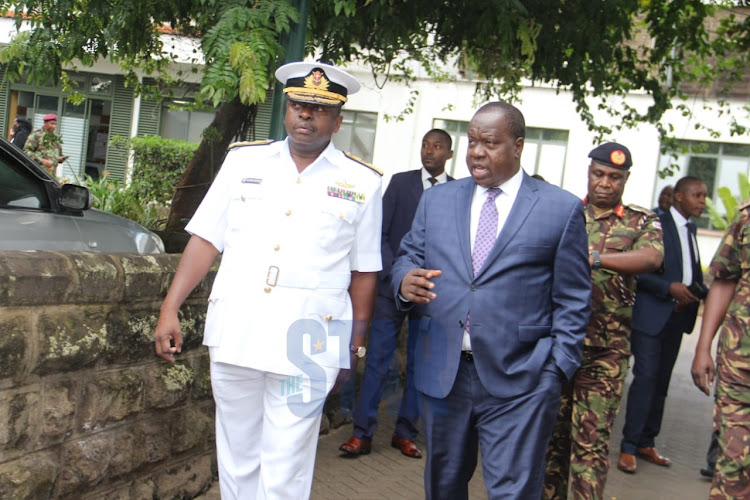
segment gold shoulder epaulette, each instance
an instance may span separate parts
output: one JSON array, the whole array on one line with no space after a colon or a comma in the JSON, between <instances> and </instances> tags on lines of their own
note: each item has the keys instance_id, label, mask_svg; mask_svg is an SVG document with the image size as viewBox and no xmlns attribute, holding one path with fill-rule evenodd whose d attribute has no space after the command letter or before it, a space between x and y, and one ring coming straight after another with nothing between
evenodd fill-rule
<instances>
[{"instance_id":1,"label":"gold shoulder epaulette","mask_svg":"<svg viewBox=\"0 0 750 500\"><path fill-rule=\"evenodd\" d=\"M750 199L748 199L739 204L738 209L738 210L742 210L746 208L750 207Z\"/></svg>"},{"instance_id":2,"label":"gold shoulder epaulette","mask_svg":"<svg viewBox=\"0 0 750 500\"><path fill-rule=\"evenodd\" d=\"M638 205L630 204L627 207L637 212L643 213L649 215L656 215L656 213L649 209Z\"/></svg>"},{"instance_id":3,"label":"gold shoulder epaulette","mask_svg":"<svg viewBox=\"0 0 750 500\"><path fill-rule=\"evenodd\" d=\"M239 147L250 146L267 145L276 141L269 139L268 140L248 141L243 141L232 143L228 146L229 150Z\"/></svg>"},{"instance_id":4,"label":"gold shoulder epaulette","mask_svg":"<svg viewBox=\"0 0 750 500\"><path fill-rule=\"evenodd\" d=\"M382 171L373 165L352 154L345 152L344 154L350 159L372 170L382 176L383 175L383 171Z\"/></svg>"}]
</instances>

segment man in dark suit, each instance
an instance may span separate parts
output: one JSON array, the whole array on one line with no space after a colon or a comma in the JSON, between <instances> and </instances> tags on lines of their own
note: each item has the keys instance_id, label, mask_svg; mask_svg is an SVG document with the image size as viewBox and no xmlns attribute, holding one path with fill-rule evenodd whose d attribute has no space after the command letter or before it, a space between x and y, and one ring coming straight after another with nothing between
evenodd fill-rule
<instances>
[{"instance_id":1,"label":"man in dark suit","mask_svg":"<svg viewBox=\"0 0 750 500\"><path fill-rule=\"evenodd\" d=\"M581 201L569 193L525 174L519 165L525 137L524 117L517 108L503 102L492 102L479 109L468 125L467 163L471 176L430 190L422 196L411 230L404 238L392 270L393 293L402 308L424 305L424 316L419 325L415 349L415 386L422 395L424 432L427 446L425 489L427 499L464 499L481 450L484 481L490 498L517 499L540 498L544 473L544 454L558 407L562 380L571 377L580 363L581 345L589 313L590 285L586 230Z\"/></svg>"},{"instance_id":2,"label":"man in dark suit","mask_svg":"<svg viewBox=\"0 0 750 500\"><path fill-rule=\"evenodd\" d=\"M409 231L422 193L434 185L454 180L445 173L445 162L453 156L451 135L440 129L432 129L423 136L421 148L422 169L394 174L383 197L383 218L381 238L381 250L383 269L379 274L377 299L369 336L366 366L354 418L354 428L352 437L338 448L347 455L370 454L372 437L377 425L377 413L387 374L395 372L394 379L401 380L397 362L394 370L390 370L398 339L405 317L409 315L405 385L395 430L390 443L405 455L412 458L421 458L422 454L416 446L417 426L419 416L417 396L413 383L415 327L420 310L416 309L406 312L398 309L390 289L390 273L393 261L403 236Z\"/></svg>"},{"instance_id":3,"label":"man in dark suit","mask_svg":"<svg viewBox=\"0 0 750 500\"><path fill-rule=\"evenodd\" d=\"M663 233L664 251L663 272L638 275L636 299L633 311L632 353L634 357L633 379L628 394L626 416L617 468L630 474L636 471L636 456L661 466L669 466L672 462L659 454L655 447L655 437L659 434L671 374L679 352L683 333L691 333L695 323L699 302L703 296L699 291L703 286L702 272L695 234L696 230L690 218L700 216L705 206L707 187L699 178L687 176L679 180L674 187L673 204L670 209L659 213Z\"/></svg>"}]
</instances>

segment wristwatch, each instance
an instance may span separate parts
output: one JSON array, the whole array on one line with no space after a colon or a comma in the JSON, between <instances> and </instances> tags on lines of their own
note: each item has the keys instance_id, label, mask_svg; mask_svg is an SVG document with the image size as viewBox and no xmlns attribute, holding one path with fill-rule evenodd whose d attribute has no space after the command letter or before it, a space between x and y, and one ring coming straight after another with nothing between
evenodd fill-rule
<instances>
[{"instance_id":1,"label":"wristwatch","mask_svg":"<svg viewBox=\"0 0 750 500\"><path fill-rule=\"evenodd\" d=\"M365 356L366 352L366 348L363 346L356 347L352 345L349 350L359 358L363 358Z\"/></svg>"},{"instance_id":2,"label":"wristwatch","mask_svg":"<svg viewBox=\"0 0 750 500\"><path fill-rule=\"evenodd\" d=\"M600 255L599 251L594 250L591 253L593 260L592 270L593 269L600 269L601 267L601 262Z\"/></svg>"}]
</instances>

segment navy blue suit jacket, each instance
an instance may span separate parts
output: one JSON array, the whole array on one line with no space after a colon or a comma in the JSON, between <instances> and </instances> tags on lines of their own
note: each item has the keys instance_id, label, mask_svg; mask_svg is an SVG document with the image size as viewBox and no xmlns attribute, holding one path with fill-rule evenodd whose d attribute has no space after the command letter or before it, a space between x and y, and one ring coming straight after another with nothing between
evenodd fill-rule
<instances>
[{"instance_id":1,"label":"navy blue suit jacket","mask_svg":"<svg viewBox=\"0 0 750 500\"><path fill-rule=\"evenodd\" d=\"M415 347L415 384L418 390L432 397L443 398L449 393L455 381L459 363L466 315L471 309L471 337L475 368L483 385L494 397L507 398L526 393L537 385L545 363L552 362L570 379L579 365L590 305L590 273L583 206L580 199L552 185L524 175L520 190L506 222L482 268L475 277L472 268L470 234L471 203L476 185L471 177L433 187L422 195L410 232L404 238L392 270L392 294L397 297L403 277L413 268L438 269L444 274L434 279L436 298L425 307L425 317L421 320ZM402 307L411 306L397 300Z\"/></svg>"},{"instance_id":2,"label":"navy blue suit jacket","mask_svg":"<svg viewBox=\"0 0 750 500\"><path fill-rule=\"evenodd\" d=\"M683 265L681 245L677 227L669 210L657 212L662 225L664 249L663 272L638 275L636 296L633 312L633 329L651 335L658 335L666 324L674 310L675 303L669 293L669 285L674 282L681 282ZM677 325L684 332L690 333L694 326L698 309L698 301L685 307L679 314L680 318ZM702 271L699 256L696 248L696 260L693 264L693 281L703 283ZM693 235L695 239L694 225L691 225Z\"/></svg>"},{"instance_id":3,"label":"navy blue suit jacket","mask_svg":"<svg viewBox=\"0 0 750 500\"><path fill-rule=\"evenodd\" d=\"M382 266L381 277L389 282L388 278L401 241L411 227L418 204L423 192L422 169L419 169L395 174L390 181L383 197L383 211L381 241ZM453 181L452 177L448 176L447 181Z\"/></svg>"}]
</instances>

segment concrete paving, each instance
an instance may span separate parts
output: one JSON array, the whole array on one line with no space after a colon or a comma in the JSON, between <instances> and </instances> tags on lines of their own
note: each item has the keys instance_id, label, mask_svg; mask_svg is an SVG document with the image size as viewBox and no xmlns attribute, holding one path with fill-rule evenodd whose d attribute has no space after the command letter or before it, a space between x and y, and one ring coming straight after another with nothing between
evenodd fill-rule
<instances>
[{"instance_id":1,"label":"concrete paving","mask_svg":"<svg viewBox=\"0 0 750 500\"><path fill-rule=\"evenodd\" d=\"M705 454L711 434L711 416L713 400L700 393L694 386L689 372L698 330L698 324L695 333L684 337L680 354L673 375L661 434L657 439L657 449L674 461L671 467L661 467L639 460L637 473L630 475L617 470L616 465L624 416L625 396L618 415L610 449L611 466L604 496L607 500L700 500L708 498L710 481L701 477L698 472L705 462ZM351 426L347 425L320 437L311 499L316 500L353 499L363 500L394 499L424 499L423 480L424 460L407 458L389 445L395 419L391 409L397 409L398 402L391 400L381 404L380 426L374 437L372 454L351 459L341 457L337 447L350 436ZM470 499L488 499L482 480L480 464L470 484ZM220 498L217 484L200 499L216 500ZM418 441L419 448L425 451L423 443Z\"/></svg>"}]
</instances>

